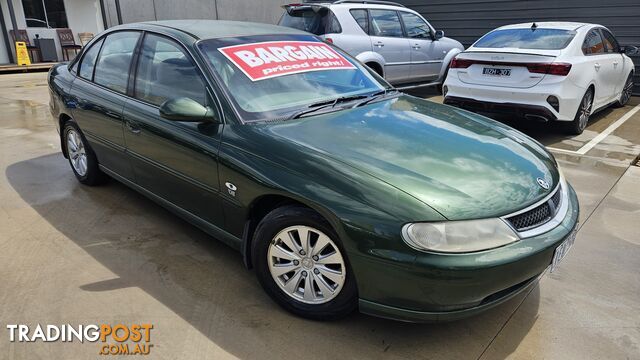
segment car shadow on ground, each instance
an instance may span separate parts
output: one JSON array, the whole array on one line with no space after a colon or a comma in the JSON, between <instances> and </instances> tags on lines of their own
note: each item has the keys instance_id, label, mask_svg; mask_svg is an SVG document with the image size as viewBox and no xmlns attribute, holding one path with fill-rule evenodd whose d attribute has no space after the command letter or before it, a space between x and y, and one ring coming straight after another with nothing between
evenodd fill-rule
<instances>
[{"instance_id":1,"label":"car shadow on ground","mask_svg":"<svg viewBox=\"0 0 640 360\"><path fill-rule=\"evenodd\" d=\"M101 293L108 296L119 289L137 287L179 316L222 349L239 358L260 358L267 354L271 357L358 358L387 356L409 358L477 358L492 341L519 306L522 312L516 332L502 335L499 352L506 356L514 351L536 321L540 294L538 285L531 290L528 301L521 295L476 317L449 323L431 324L410 324L375 318L355 313L342 321L328 322L309 321L286 313L270 300L260 287L252 271L245 269L240 255L136 192L115 181L99 187L86 187L77 182L63 157L58 153L11 164L5 172L11 186L39 215L98 262L118 276L114 279L78 285L81 291ZM98 309L90 316L108 317Z\"/></svg>"}]
</instances>

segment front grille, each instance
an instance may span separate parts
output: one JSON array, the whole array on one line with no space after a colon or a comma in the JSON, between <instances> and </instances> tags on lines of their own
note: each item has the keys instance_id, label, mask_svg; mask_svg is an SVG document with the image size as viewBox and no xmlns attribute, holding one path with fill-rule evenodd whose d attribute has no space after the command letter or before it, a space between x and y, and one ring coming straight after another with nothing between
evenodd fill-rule
<instances>
[{"instance_id":1,"label":"front grille","mask_svg":"<svg viewBox=\"0 0 640 360\"><path fill-rule=\"evenodd\" d=\"M551 220L556 213L560 205L561 199L561 190L559 186L554 195L549 200L538 206L526 212L505 219L510 222L513 227L518 231L524 231L541 225Z\"/></svg>"}]
</instances>

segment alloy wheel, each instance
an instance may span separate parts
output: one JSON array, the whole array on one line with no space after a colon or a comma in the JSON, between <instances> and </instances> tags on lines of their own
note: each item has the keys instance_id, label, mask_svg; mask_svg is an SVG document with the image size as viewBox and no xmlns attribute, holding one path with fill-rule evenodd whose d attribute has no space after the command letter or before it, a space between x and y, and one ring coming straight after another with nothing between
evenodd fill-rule
<instances>
[{"instance_id":1,"label":"alloy wheel","mask_svg":"<svg viewBox=\"0 0 640 360\"><path fill-rule=\"evenodd\" d=\"M579 123L580 129L585 129L587 125L591 111L593 96L590 90L584 97L581 104L579 111L580 112L579 117Z\"/></svg>"},{"instance_id":2,"label":"alloy wheel","mask_svg":"<svg viewBox=\"0 0 640 360\"><path fill-rule=\"evenodd\" d=\"M629 100L632 94L633 88L633 79L631 75L630 75L622 91L620 102L621 105L625 105Z\"/></svg>"},{"instance_id":3,"label":"alloy wheel","mask_svg":"<svg viewBox=\"0 0 640 360\"><path fill-rule=\"evenodd\" d=\"M320 230L307 226L297 225L285 228L274 236L268 248L268 264L271 275L282 291L293 299L309 304L322 304L330 301L336 297L343 287L346 277L346 268L344 259L337 245L325 234Z\"/></svg>"},{"instance_id":4,"label":"alloy wheel","mask_svg":"<svg viewBox=\"0 0 640 360\"><path fill-rule=\"evenodd\" d=\"M87 158L86 149L81 137L79 133L72 129L67 132L66 140L67 142L67 153L71 162L72 166L79 176L84 176L87 174Z\"/></svg>"}]
</instances>

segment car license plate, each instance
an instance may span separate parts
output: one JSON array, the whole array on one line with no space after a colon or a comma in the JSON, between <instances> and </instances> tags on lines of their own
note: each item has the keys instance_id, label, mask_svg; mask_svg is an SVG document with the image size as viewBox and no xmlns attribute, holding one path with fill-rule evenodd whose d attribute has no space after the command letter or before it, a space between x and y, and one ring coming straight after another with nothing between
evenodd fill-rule
<instances>
[{"instance_id":1,"label":"car license plate","mask_svg":"<svg viewBox=\"0 0 640 360\"><path fill-rule=\"evenodd\" d=\"M575 241L576 236L578 227L576 224L576 226L569 236L563 241L563 243L558 246L555 251L552 262L550 272L552 272L556 269L559 264L569 251Z\"/></svg>"},{"instance_id":2,"label":"car license plate","mask_svg":"<svg viewBox=\"0 0 640 360\"><path fill-rule=\"evenodd\" d=\"M511 72L511 69L493 68L484 68L483 70L483 74L485 75L498 76L510 76Z\"/></svg>"}]
</instances>

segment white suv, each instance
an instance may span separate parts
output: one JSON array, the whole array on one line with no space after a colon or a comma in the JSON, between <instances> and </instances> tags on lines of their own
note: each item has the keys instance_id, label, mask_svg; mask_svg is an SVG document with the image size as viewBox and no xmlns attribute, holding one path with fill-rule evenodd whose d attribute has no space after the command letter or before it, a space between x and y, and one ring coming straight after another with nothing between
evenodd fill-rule
<instances>
[{"instance_id":1,"label":"white suv","mask_svg":"<svg viewBox=\"0 0 640 360\"><path fill-rule=\"evenodd\" d=\"M501 27L486 34L453 60L448 76L444 85L445 103L481 113L499 113L520 116L531 120L550 121L563 121L569 133L578 134L583 132L592 113L612 104L625 105L632 94L634 65L632 61L625 53L636 53L636 47L621 48L612 33L602 25L562 22L538 22L512 25Z\"/></svg>"},{"instance_id":2,"label":"white suv","mask_svg":"<svg viewBox=\"0 0 640 360\"><path fill-rule=\"evenodd\" d=\"M384 1L354 1L340 0L332 2L314 2L284 5L285 12L280 20L279 25L295 28L313 33L326 41L336 45L370 67L388 81L402 89L420 86L441 84L446 76L448 66L453 57L465 48L457 41L444 37L444 31L437 31L416 12L396 3Z\"/></svg>"}]
</instances>

